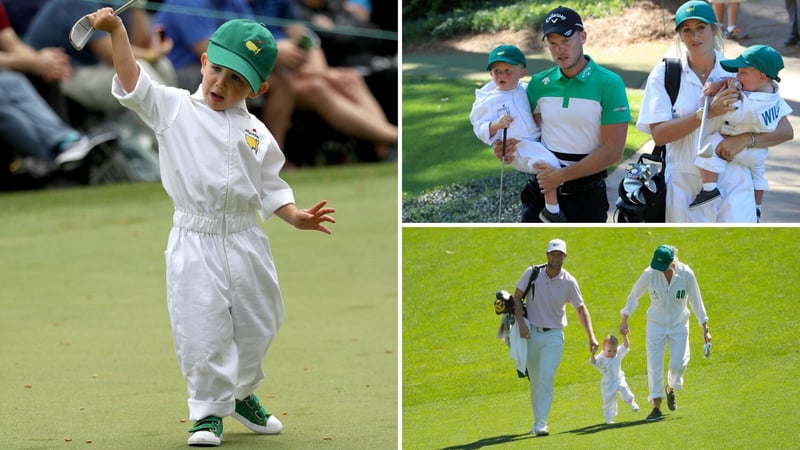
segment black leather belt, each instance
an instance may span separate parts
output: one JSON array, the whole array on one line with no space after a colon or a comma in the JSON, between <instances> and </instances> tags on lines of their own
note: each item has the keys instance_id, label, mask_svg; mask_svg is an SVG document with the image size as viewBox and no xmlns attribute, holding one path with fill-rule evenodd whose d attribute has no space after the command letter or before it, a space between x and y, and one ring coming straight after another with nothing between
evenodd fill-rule
<instances>
[{"instance_id":1,"label":"black leather belt","mask_svg":"<svg viewBox=\"0 0 800 450\"><path fill-rule=\"evenodd\" d=\"M572 195L595 190L603 187L604 181L607 176L606 170L604 170L595 174L573 180L568 181L561 185L558 189L559 194L564 195Z\"/></svg>"}]
</instances>

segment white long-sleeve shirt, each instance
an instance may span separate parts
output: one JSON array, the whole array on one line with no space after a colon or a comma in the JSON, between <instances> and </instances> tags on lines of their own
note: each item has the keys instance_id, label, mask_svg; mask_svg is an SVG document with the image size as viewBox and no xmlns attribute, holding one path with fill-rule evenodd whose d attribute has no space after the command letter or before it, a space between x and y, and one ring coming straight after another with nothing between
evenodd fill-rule
<instances>
[{"instance_id":1,"label":"white long-sleeve shirt","mask_svg":"<svg viewBox=\"0 0 800 450\"><path fill-rule=\"evenodd\" d=\"M617 355L613 358L608 358L601 352L596 358L593 364L590 357L589 362L602 373L601 386L603 393L611 393L616 391L619 387L621 383L626 384L625 375L621 367L622 360L629 351L629 348L623 345L619 345L617 349Z\"/></svg>"},{"instance_id":2,"label":"white long-sleeve shirt","mask_svg":"<svg viewBox=\"0 0 800 450\"><path fill-rule=\"evenodd\" d=\"M112 92L120 103L136 112L155 133L159 144L159 158L162 183L176 210L176 219L193 221L222 223L224 227L237 226L234 221L246 221L258 211L263 221L279 208L294 201L292 189L279 175L285 159L275 140L264 124L247 111L244 100L237 107L222 111L215 111L205 103L200 90L192 94L185 90L160 85L152 81L144 70L140 69L140 75L133 92L126 92L115 75Z\"/></svg>"},{"instance_id":3,"label":"white long-sleeve shirt","mask_svg":"<svg viewBox=\"0 0 800 450\"><path fill-rule=\"evenodd\" d=\"M490 81L481 88L475 90L475 98L470 115L470 119L475 135L486 145L492 146L495 141L502 138L502 130L490 136L489 125L503 115L507 114L514 118L507 131L507 138L513 138L523 141L538 141L541 135L541 130L535 123L528 98L526 92L527 84L521 81L513 91L502 91L498 89L494 81Z\"/></svg>"},{"instance_id":4,"label":"white long-sleeve shirt","mask_svg":"<svg viewBox=\"0 0 800 450\"><path fill-rule=\"evenodd\" d=\"M621 312L630 317L636 309L640 298L646 291L649 295L651 301L647 313L647 322L669 329L687 324L690 313L686 303L690 305L700 325L707 322L708 318L696 278L691 268L684 263L676 262L671 281L668 283L664 273L651 268L647 267L633 286L624 307Z\"/></svg>"},{"instance_id":5,"label":"white long-sleeve shirt","mask_svg":"<svg viewBox=\"0 0 800 450\"><path fill-rule=\"evenodd\" d=\"M767 133L775 130L781 118L792 113L792 109L784 99L780 96L778 82L771 81L775 92L770 93L760 92L742 92L742 98L734 104L736 109L721 116L709 119L708 124L709 129L712 133L704 137L704 144L710 145L713 151L721 143L725 136L731 136L749 132L754 133ZM747 167L752 167L751 158L746 158L747 152L736 154L735 161ZM762 153L758 159L766 159L766 153ZM720 157L713 153L712 159Z\"/></svg>"}]
</instances>

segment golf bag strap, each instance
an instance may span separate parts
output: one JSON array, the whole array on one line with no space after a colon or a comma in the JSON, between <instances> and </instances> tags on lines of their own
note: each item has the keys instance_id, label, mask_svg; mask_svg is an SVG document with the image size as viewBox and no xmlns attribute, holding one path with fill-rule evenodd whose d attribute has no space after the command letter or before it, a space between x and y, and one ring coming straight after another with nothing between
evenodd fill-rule
<instances>
[{"instance_id":1,"label":"golf bag strap","mask_svg":"<svg viewBox=\"0 0 800 450\"><path fill-rule=\"evenodd\" d=\"M529 279L528 284L522 296L522 300L524 300L529 292L531 292L531 302L533 301L534 287L534 283L540 271L545 265L541 265L537 266L535 264L531 266L532 271Z\"/></svg>"},{"instance_id":2,"label":"golf bag strap","mask_svg":"<svg viewBox=\"0 0 800 450\"><path fill-rule=\"evenodd\" d=\"M664 80L665 88L669 96L672 105L674 105L680 89L681 67L681 61L677 58L663 58L663 62L665 63L665 76ZM654 146L652 154L660 159L662 162L665 161L665 157L666 145Z\"/></svg>"}]
</instances>

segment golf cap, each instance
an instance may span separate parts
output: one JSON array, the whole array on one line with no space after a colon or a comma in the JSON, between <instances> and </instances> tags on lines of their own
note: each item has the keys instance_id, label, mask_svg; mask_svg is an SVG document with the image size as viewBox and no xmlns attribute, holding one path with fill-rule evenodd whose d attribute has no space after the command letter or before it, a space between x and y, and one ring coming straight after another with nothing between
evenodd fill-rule
<instances>
[{"instance_id":1,"label":"golf cap","mask_svg":"<svg viewBox=\"0 0 800 450\"><path fill-rule=\"evenodd\" d=\"M651 262L650 267L656 270L663 272L667 270L674 259L674 247L667 245L660 245L655 251Z\"/></svg>"},{"instance_id":2,"label":"golf cap","mask_svg":"<svg viewBox=\"0 0 800 450\"><path fill-rule=\"evenodd\" d=\"M235 19L226 22L219 27L210 38L207 53L208 58L211 63L231 70L243 76L247 81L255 94L260 88L261 84L267 80L274 66L278 51L276 42L272 34L265 25L246 19Z\"/></svg>"},{"instance_id":3,"label":"golf cap","mask_svg":"<svg viewBox=\"0 0 800 450\"><path fill-rule=\"evenodd\" d=\"M558 239L552 239L548 244L547 249L547 253L554 251L559 251L567 255L567 247L565 241Z\"/></svg>"},{"instance_id":4,"label":"golf cap","mask_svg":"<svg viewBox=\"0 0 800 450\"><path fill-rule=\"evenodd\" d=\"M577 12L569 8L560 6L545 15L543 26L543 40L548 34L555 33L567 38L571 37L575 31L583 31L583 26L581 18Z\"/></svg>"},{"instance_id":5,"label":"golf cap","mask_svg":"<svg viewBox=\"0 0 800 450\"><path fill-rule=\"evenodd\" d=\"M783 59L779 52L770 46L762 45L753 45L744 50L742 54L735 59L723 60L719 62L723 69L729 72L737 72L739 68L748 67L752 67L762 72L771 79L780 82L778 75L779 71L784 68Z\"/></svg>"},{"instance_id":6,"label":"golf cap","mask_svg":"<svg viewBox=\"0 0 800 450\"><path fill-rule=\"evenodd\" d=\"M487 70L490 70L492 65L496 62L504 62L513 65L521 65L526 68L525 57L521 50L515 46L511 45L500 45L492 50L489 56L487 67Z\"/></svg>"},{"instance_id":7,"label":"golf cap","mask_svg":"<svg viewBox=\"0 0 800 450\"><path fill-rule=\"evenodd\" d=\"M690 19L694 19L708 24L712 24L717 22L716 16L710 4L704 1L689 1L680 6L676 13L675 20L675 30L677 30L683 22Z\"/></svg>"}]
</instances>

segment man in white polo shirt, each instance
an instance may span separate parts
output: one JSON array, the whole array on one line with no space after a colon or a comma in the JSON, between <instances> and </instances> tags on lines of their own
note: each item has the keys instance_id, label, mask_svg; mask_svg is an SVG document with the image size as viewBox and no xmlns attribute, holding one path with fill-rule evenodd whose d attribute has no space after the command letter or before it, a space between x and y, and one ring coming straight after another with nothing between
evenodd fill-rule
<instances>
[{"instance_id":1,"label":"man in white polo shirt","mask_svg":"<svg viewBox=\"0 0 800 450\"><path fill-rule=\"evenodd\" d=\"M599 345L593 331L590 314L584 303L577 280L562 267L567 255L566 242L560 239L553 239L547 244L547 262L537 276L529 293L525 310L522 305L522 299L528 285L533 266L527 268L518 282L514 295L516 323L521 337L527 340L527 368L530 379L530 390L534 424L530 433L546 437L549 433L547 422L553 397L555 372L560 362L564 346L564 337L563 328L567 326L566 303L571 304L575 308L578 319L588 335L590 351L594 351ZM529 328L523 317L531 324Z\"/></svg>"}]
</instances>

